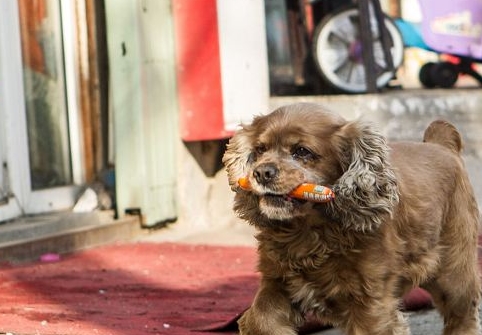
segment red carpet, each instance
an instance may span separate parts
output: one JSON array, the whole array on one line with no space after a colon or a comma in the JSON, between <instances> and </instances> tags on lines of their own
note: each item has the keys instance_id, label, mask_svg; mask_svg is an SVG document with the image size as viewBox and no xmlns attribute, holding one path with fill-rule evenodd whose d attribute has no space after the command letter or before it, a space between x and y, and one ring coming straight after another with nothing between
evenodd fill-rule
<instances>
[{"instance_id":1,"label":"red carpet","mask_svg":"<svg viewBox=\"0 0 482 335\"><path fill-rule=\"evenodd\" d=\"M120 334L124 335L151 334L194 335L207 333L193 330L229 320L249 305L257 286L258 278L254 271L256 260L255 249L240 247L214 247L168 244L131 244L103 247L66 257L55 263L39 263L16 267L0 267L0 333L29 334L60 334L65 335Z\"/></svg>"},{"instance_id":2,"label":"red carpet","mask_svg":"<svg viewBox=\"0 0 482 335\"><path fill-rule=\"evenodd\" d=\"M29 334L50 334L75 335L110 334L135 335L139 334L206 335L201 329L212 329L229 322L250 305L258 284L258 276L255 272L256 252L254 248L234 247L199 246L176 244L127 244L103 247L64 257L60 261L52 263L37 263L20 266L4 266L0 268L0 333ZM416 291L409 302L410 307L425 307L429 301L428 296ZM228 330L225 334L236 333Z\"/></svg>"}]
</instances>

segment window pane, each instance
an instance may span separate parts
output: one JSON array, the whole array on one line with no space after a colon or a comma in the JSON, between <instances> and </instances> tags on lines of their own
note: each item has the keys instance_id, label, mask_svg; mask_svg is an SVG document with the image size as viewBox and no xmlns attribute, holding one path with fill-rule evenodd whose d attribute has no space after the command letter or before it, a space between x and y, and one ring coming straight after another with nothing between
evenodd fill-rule
<instances>
[{"instance_id":1,"label":"window pane","mask_svg":"<svg viewBox=\"0 0 482 335\"><path fill-rule=\"evenodd\" d=\"M72 184L72 176L69 144L67 110L62 45L62 36L59 0L18 0L20 15L22 42L23 65L29 147L30 168L32 189L35 190Z\"/></svg>"}]
</instances>

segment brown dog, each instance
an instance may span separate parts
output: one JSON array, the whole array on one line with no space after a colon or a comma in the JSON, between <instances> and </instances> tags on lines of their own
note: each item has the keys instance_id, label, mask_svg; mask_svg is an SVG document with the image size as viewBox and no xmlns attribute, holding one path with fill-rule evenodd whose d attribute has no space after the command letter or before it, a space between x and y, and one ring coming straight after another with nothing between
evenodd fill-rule
<instances>
[{"instance_id":1,"label":"brown dog","mask_svg":"<svg viewBox=\"0 0 482 335\"><path fill-rule=\"evenodd\" d=\"M223 159L227 169L231 187L236 191L234 209L240 217L258 228L259 270L262 276L260 287L253 303L239 321L240 335L294 335L308 313L339 328L349 335L406 335L410 333L404 315L399 311L400 299L411 288L419 286L430 292L436 306L444 318L445 335L479 335L478 307L480 286L477 260L478 208L460 154L462 146L461 138L454 126L444 121L435 121L425 130L424 143L406 142L387 145L385 138L370 125L359 121L349 122L315 104L296 104L283 107L266 116L256 117L251 125L244 125L230 141ZM336 195L335 200L322 204L296 200L286 195L304 181L332 187ZM240 190L236 183L240 177L248 177L253 191Z\"/></svg>"}]
</instances>

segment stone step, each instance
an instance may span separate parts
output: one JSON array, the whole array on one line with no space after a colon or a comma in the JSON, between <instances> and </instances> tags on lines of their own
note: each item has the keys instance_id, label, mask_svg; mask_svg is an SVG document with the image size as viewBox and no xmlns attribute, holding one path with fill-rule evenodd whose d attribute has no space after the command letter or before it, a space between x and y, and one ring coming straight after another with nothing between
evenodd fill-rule
<instances>
[{"instance_id":1,"label":"stone step","mask_svg":"<svg viewBox=\"0 0 482 335\"><path fill-rule=\"evenodd\" d=\"M65 254L105 244L131 240L143 233L138 216L129 216L115 220L105 213L100 212L84 213L74 213L68 212L20 218L0 225L0 262L19 263L38 260L43 255L48 253L59 254Z\"/></svg>"}]
</instances>

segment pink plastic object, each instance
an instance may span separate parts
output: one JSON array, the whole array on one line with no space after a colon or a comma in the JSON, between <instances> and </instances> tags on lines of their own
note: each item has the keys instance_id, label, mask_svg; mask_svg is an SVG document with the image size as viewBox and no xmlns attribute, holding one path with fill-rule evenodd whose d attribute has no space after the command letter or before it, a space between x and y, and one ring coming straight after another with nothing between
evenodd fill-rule
<instances>
[{"instance_id":1,"label":"pink plastic object","mask_svg":"<svg viewBox=\"0 0 482 335\"><path fill-rule=\"evenodd\" d=\"M40 261L43 262L56 262L60 261L60 255L55 253L47 253L40 256Z\"/></svg>"}]
</instances>

